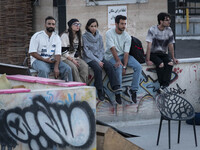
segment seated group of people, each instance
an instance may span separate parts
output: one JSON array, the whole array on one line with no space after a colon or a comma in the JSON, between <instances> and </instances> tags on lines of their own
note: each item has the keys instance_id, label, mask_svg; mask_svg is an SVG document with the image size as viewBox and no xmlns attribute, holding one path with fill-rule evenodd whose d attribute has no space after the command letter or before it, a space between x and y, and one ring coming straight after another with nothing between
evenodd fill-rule
<instances>
[{"instance_id":1,"label":"seated group of people","mask_svg":"<svg viewBox=\"0 0 200 150\"><path fill-rule=\"evenodd\" d=\"M85 27L86 30L83 36L80 29L81 25L78 19L71 19L68 23L68 29L60 36L55 32L55 28L56 22L54 18L50 16L45 19L45 25L46 29L42 31L35 33L32 37L30 41L29 52L31 56L31 64L33 68L38 72L38 76L48 78L50 72L53 68L55 78L59 77L67 82L70 81L74 81L87 83L88 77L88 65L94 72L94 76L95 80L94 85L96 87L99 100L103 101L105 96L103 88L102 74L102 70L104 69L109 79L112 90L115 94L116 101L119 105L123 102L121 101L122 83L122 77L126 72L127 66L132 68L134 70L132 82L130 89L130 96L133 102L136 103L137 94L136 96L139 85L142 68L139 62L133 57L129 55L129 52L131 44L131 36L125 31L126 25L126 16L118 15L115 19L115 28L109 29L106 33L106 47L105 51L102 37L98 30L98 21L93 18L89 19ZM150 54L147 48L148 53L147 56L147 64L151 64L151 59ZM152 43L153 39L149 34L147 43ZM171 17L164 15L164 19ZM157 69L161 68L159 63ZM176 61L173 55L173 61ZM147 47L151 48L151 44ZM173 45L173 41L169 41L172 43Z\"/></svg>"}]
</instances>

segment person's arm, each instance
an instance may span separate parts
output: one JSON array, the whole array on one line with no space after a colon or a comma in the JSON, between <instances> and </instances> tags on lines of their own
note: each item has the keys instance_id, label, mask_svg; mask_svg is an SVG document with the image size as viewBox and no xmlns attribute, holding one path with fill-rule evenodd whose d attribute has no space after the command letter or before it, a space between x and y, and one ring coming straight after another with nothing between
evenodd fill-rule
<instances>
[{"instance_id":1,"label":"person's arm","mask_svg":"<svg viewBox=\"0 0 200 150\"><path fill-rule=\"evenodd\" d=\"M119 65L123 66L123 65L119 57L118 58L117 49L116 51L114 40L112 36L111 30L110 30L106 32L106 45L107 49L109 49L110 50L112 54L114 59L115 59L116 63L114 66L117 67L121 66Z\"/></svg>"},{"instance_id":2,"label":"person's arm","mask_svg":"<svg viewBox=\"0 0 200 150\"><path fill-rule=\"evenodd\" d=\"M174 48L173 43L172 43L168 45L169 49L169 51L173 60L174 63L177 64L178 64L178 60L175 58L174 53Z\"/></svg>"},{"instance_id":3,"label":"person's arm","mask_svg":"<svg viewBox=\"0 0 200 150\"><path fill-rule=\"evenodd\" d=\"M61 56L59 55L55 55L54 57L55 61L54 68L54 75L57 80L58 77L60 72L59 71L59 65Z\"/></svg>"},{"instance_id":4,"label":"person's arm","mask_svg":"<svg viewBox=\"0 0 200 150\"><path fill-rule=\"evenodd\" d=\"M113 56L116 62L115 67L119 67L120 65L123 66L123 65L119 57L118 56L117 52L115 48L116 47L111 47L110 49Z\"/></svg>"},{"instance_id":5,"label":"person's arm","mask_svg":"<svg viewBox=\"0 0 200 150\"><path fill-rule=\"evenodd\" d=\"M44 58L40 56L37 52L33 52L29 54L34 57L38 60L45 61L43 62L50 63L54 63L56 61L51 59L52 58Z\"/></svg>"},{"instance_id":6,"label":"person's arm","mask_svg":"<svg viewBox=\"0 0 200 150\"><path fill-rule=\"evenodd\" d=\"M89 57L90 60L94 60L99 63L100 61L93 53L89 48L89 45L90 43L85 36L82 37L83 43L83 49L84 53L88 59Z\"/></svg>"},{"instance_id":7,"label":"person's arm","mask_svg":"<svg viewBox=\"0 0 200 150\"><path fill-rule=\"evenodd\" d=\"M125 75L126 74L126 70L128 62L129 53L125 52L124 55L124 61L123 70L122 74Z\"/></svg>"},{"instance_id":8,"label":"person's arm","mask_svg":"<svg viewBox=\"0 0 200 150\"><path fill-rule=\"evenodd\" d=\"M151 42L147 42L147 46L146 57L146 64L149 65L153 65L153 62L151 61L150 60L151 47L152 43Z\"/></svg>"}]
</instances>

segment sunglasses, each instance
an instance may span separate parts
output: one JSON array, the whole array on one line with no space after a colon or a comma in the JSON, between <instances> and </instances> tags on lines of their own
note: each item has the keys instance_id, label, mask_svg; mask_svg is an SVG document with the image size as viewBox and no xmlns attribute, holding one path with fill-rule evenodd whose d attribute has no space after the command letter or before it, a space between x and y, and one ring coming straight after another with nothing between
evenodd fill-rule
<instances>
[{"instance_id":1,"label":"sunglasses","mask_svg":"<svg viewBox=\"0 0 200 150\"><path fill-rule=\"evenodd\" d=\"M80 27L81 27L81 23L74 23L71 25L74 25Z\"/></svg>"}]
</instances>

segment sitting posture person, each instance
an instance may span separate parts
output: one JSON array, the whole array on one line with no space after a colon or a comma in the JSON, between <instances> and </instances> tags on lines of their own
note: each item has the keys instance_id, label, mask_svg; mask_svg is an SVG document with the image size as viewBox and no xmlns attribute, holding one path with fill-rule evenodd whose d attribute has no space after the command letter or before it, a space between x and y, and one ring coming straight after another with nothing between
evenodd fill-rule
<instances>
[{"instance_id":1,"label":"sitting posture person","mask_svg":"<svg viewBox=\"0 0 200 150\"><path fill-rule=\"evenodd\" d=\"M38 76L41 77L48 78L52 68L53 70L54 68L54 74L55 78L58 78L60 74L61 79L65 80L66 81L71 81L73 80L71 68L66 64L64 62L60 61L61 55L61 41L59 36L54 32L55 28L56 20L52 17L50 16L45 19L45 25L46 29L43 31L38 32L33 35L30 41L29 52L31 56L31 64L33 68L34 69L38 72Z\"/></svg>"},{"instance_id":2,"label":"sitting posture person","mask_svg":"<svg viewBox=\"0 0 200 150\"><path fill-rule=\"evenodd\" d=\"M130 92L131 94L132 101L135 103L137 102L136 97L137 97L136 93L139 87L140 76L141 74L142 68L140 64L134 57L129 55L130 48L131 44L131 36L125 31L126 23L126 16L118 15L115 19L115 28L113 28L107 31L106 34L106 46L105 59L111 62L115 67L117 72L118 78L120 82L120 86L122 86L122 75L125 75L127 67L128 66L132 68L134 70Z\"/></svg>"},{"instance_id":3,"label":"sitting posture person","mask_svg":"<svg viewBox=\"0 0 200 150\"><path fill-rule=\"evenodd\" d=\"M178 61L174 56L174 50L173 43L175 43L173 33L170 27L169 28L171 20L170 14L166 13L159 13L157 17L158 21L158 25L152 26L148 31L147 37L146 38L147 44L146 61L147 65L152 65L153 63L156 65L156 69L158 77L158 80L160 84L161 89L163 89L166 87L168 87L170 82L173 65L173 63L177 64L179 62ZM168 51L168 47L169 49L170 54L171 52L172 60L171 59L167 53Z\"/></svg>"},{"instance_id":4,"label":"sitting posture person","mask_svg":"<svg viewBox=\"0 0 200 150\"><path fill-rule=\"evenodd\" d=\"M81 32L80 27L81 25L78 19L71 19L68 23L69 29L66 31L61 35L62 47L62 52L63 50L62 56L62 60L66 63L72 68L72 72L74 80L74 81L87 83L88 77L88 67L87 63L83 60L81 59L82 55Z\"/></svg>"},{"instance_id":5,"label":"sitting posture person","mask_svg":"<svg viewBox=\"0 0 200 150\"><path fill-rule=\"evenodd\" d=\"M120 87L114 68L114 66L103 58L104 56L104 49L102 37L97 29L98 28L98 24L97 20L92 18L93 19L89 19L85 27L86 31L83 35L84 55L84 59L92 69L94 72L94 76L95 80L94 84L97 90L97 93L100 100L102 101L104 100L104 96L102 76L102 70L104 69L108 76L111 86L111 87L115 93L117 90L119 93L120 89ZM115 94L117 103L121 104L121 99L120 94Z\"/></svg>"}]
</instances>

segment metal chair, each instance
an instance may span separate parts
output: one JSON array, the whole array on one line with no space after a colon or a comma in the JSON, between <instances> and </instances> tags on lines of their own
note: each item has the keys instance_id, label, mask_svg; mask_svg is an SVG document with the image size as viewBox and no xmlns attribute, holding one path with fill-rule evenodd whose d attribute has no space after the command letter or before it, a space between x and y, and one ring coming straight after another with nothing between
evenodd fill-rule
<instances>
[{"instance_id":1,"label":"metal chair","mask_svg":"<svg viewBox=\"0 0 200 150\"><path fill-rule=\"evenodd\" d=\"M171 148L170 137L170 122L171 120L178 121L178 138L177 143L181 142L180 141L180 137L181 121L185 121L191 119L193 120L193 128L194 132L195 144L197 147L197 141L195 123L195 114L193 106L185 99L182 97L178 95L170 93L162 93L156 96L156 103L159 110L161 114L160 122L157 140L157 146L159 143L159 141L162 123L163 120L167 120L168 122L168 135L169 149Z\"/></svg>"}]
</instances>

